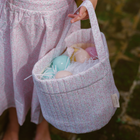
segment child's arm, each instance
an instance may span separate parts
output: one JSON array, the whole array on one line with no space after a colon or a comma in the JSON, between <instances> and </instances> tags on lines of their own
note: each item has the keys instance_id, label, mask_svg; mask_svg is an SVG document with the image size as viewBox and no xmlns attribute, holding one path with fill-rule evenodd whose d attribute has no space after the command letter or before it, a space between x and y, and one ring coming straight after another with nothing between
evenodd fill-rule
<instances>
[{"instance_id":1,"label":"child's arm","mask_svg":"<svg viewBox=\"0 0 140 140\"><path fill-rule=\"evenodd\" d=\"M89 18L87 10L84 6L82 6L79 11L79 14L69 14L68 17L72 18L71 23L73 23L80 20L84 20ZM96 8L97 2L99 0L89 0L92 2L94 9ZM84 1L85 0L83 0L83 1Z\"/></svg>"}]
</instances>

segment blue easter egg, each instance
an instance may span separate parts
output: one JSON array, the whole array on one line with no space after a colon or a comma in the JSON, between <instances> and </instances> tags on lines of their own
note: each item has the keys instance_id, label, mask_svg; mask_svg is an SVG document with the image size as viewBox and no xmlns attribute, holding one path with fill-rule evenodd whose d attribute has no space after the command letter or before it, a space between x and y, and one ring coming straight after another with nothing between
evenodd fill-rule
<instances>
[{"instance_id":1,"label":"blue easter egg","mask_svg":"<svg viewBox=\"0 0 140 140\"><path fill-rule=\"evenodd\" d=\"M53 61L53 67L56 67L57 71L65 70L70 64L70 58L69 57L65 55L63 55L56 57Z\"/></svg>"},{"instance_id":2,"label":"blue easter egg","mask_svg":"<svg viewBox=\"0 0 140 140\"><path fill-rule=\"evenodd\" d=\"M54 72L52 68L48 68L50 69L46 69L43 73L43 75L41 79L43 80L47 79L51 79L55 76Z\"/></svg>"}]
</instances>

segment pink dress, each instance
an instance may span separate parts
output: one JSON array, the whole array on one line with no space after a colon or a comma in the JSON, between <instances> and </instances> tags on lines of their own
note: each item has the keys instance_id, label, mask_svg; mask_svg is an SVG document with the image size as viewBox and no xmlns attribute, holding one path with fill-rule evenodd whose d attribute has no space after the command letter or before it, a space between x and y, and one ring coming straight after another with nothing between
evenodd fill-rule
<instances>
[{"instance_id":1,"label":"pink dress","mask_svg":"<svg viewBox=\"0 0 140 140\"><path fill-rule=\"evenodd\" d=\"M32 69L35 63L54 47L56 46L63 33L65 27L69 19L67 16L68 14L73 12L76 7L74 0L6 0L0 0L0 79L0 116L4 110L10 107L15 107L17 111L18 119L20 125L22 125L25 120L26 115L31 107L31 121L38 124L41 113L40 105L34 87L32 77L26 80L23 80L27 77L32 74ZM80 28L80 24L77 22L70 27L69 33Z\"/></svg>"}]
</instances>

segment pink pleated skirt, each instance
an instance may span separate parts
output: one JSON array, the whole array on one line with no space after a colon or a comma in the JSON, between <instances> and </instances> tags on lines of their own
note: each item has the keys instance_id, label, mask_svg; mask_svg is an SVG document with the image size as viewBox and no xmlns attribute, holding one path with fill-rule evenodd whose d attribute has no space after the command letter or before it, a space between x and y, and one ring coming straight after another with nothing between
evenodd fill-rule
<instances>
[{"instance_id":1,"label":"pink pleated skirt","mask_svg":"<svg viewBox=\"0 0 140 140\"><path fill-rule=\"evenodd\" d=\"M63 32L69 21L70 21L67 15L74 12L74 9L76 9L76 3L72 0L6 0L2 0L0 3L0 49L0 92L0 116L3 112L3 111L11 107L15 107L17 111L18 121L21 126L25 120L26 115L31 107L31 121L37 124L40 122L41 112L40 105L33 82L32 77L25 80L25 78L31 75L34 64L41 58L46 54L53 48L55 48L59 40L63 34ZM80 29L80 23L78 22L73 24L69 30L68 34L76 30Z\"/></svg>"}]
</instances>

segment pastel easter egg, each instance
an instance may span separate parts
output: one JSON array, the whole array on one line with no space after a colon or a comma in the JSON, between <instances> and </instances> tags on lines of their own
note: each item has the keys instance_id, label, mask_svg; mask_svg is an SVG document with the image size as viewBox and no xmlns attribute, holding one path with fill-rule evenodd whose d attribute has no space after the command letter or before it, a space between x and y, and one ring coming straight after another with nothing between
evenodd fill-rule
<instances>
[{"instance_id":1,"label":"pastel easter egg","mask_svg":"<svg viewBox=\"0 0 140 140\"><path fill-rule=\"evenodd\" d=\"M72 75L72 73L68 71L67 71L63 70L65 71L60 71L56 73L55 78L57 79L66 77Z\"/></svg>"},{"instance_id":2,"label":"pastel easter egg","mask_svg":"<svg viewBox=\"0 0 140 140\"><path fill-rule=\"evenodd\" d=\"M74 48L74 51L71 57L70 58L71 61L76 61L76 57L75 59L74 54L80 49Z\"/></svg>"},{"instance_id":3,"label":"pastel easter egg","mask_svg":"<svg viewBox=\"0 0 140 140\"><path fill-rule=\"evenodd\" d=\"M84 63L86 61L84 60L89 60L90 56L85 50L81 49L77 52L76 51L75 57L77 62Z\"/></svg>"},{"instance_id":4,"label":"pastel easter egg","mask_svg":"<svg viewBox=\"0 0 140 140\"><path fill-rule=\"evenodd\" d=\"M41 79L43 80L47 79L51 79L55 76L54 72L52 68L48 68L50 69L46 69L43 73L43 75Z\"/></svg>"},{"instance_id":5,"label":"pastel easter egg","mask_svg":"<svg viewBox=\"0 0 140 140\"><path fill-rule=\"evenodd\" d=\"M97 55L96 48L94 47L89 47L85 49L88 53L93 59L96 59Z\"/></svg>"},{"instance_id":6,"label":"pastel easter egg","mask_svg":"<svg viewBox=\"0 0 140 140\"><path fill-rule=\"evenodd\" d=\"M56 57L53 61L53 67L55 68L56 66L57 71L60 71L66 69L70 64L70 58L69 57L65 55L63 55Z\"/></svg>"}]
</instances>

